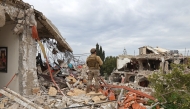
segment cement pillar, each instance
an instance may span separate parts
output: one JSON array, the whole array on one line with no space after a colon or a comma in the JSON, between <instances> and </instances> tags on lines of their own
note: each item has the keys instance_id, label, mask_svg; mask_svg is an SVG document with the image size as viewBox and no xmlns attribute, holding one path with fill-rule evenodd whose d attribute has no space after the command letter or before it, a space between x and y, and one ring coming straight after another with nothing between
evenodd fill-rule
<instances>
[{"instance_id":1,"label":"cement pillar","mask_svg":"<svg viewBox=\"0 0 190 109\"><path fill-rule=\"evenodd\" d=\"M164 73L165 62L164 57L161 57L160 60L161 60L160 64L161 72Z\"/></svg>"},{"instance_id":2,"label":"cement pillar","mask_svg":"<svg viewBox=\"0 0 190 109\"><path fill-rule=\"evenodd\" d=\"M39 86L39 85L37 77L36 59L37 47L37 45L36 41L32 38L31 29L30 27L26 26L23 32L19 37L20 37L19 40L19 75L20 81L19 79L20 93L22 95L31 95L32 93L32 88L40 87Z\"/></svg>"},{"instance_id":3,"label":"cement pillar","mask_svg":"<svg viewBox=\"0 0 190 109\"><path fill-rule=\"evenodd\" d=\"M143 65L141 60L137 60L139 65L139 70L143 70Z\"/></svg>"},{"instance_id":4,"label":"cement pillar","mask_svg":"<svg viewBox=\"0 0 190 109\"><path fill-rule=\"evenodd\" d=\"M164 70L167 74L169 70L168 65L169 67L169 62L167 61L165 61L165 65Z\"/></svg>"}]
</instances>

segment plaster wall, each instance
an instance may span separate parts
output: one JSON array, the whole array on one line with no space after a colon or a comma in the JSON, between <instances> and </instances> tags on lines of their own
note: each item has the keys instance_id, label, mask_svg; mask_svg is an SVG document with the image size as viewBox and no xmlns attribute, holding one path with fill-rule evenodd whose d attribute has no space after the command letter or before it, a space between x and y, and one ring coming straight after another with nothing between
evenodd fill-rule
<instances>
[{"instance_id":1,"label":"plaster wall","mask_svg":"<svg viewBox=\"0 0 190 109\"><path fill-rule=\"evenodd\" d=\"M19 54L19 37L18 35L14 35L12 30L15 26L16 25L12 22L6 22L6 25L2 27L0 27L0 47L6 47L8 48L7 67L7 73L1 72L0 73L0 88L3 88L11 79L14 75L15 73L19 73L18 70ZM19 92L19 76L16 76L13 80L9 85L8 88L17 92Z\"/></svg>"}]
</instances>

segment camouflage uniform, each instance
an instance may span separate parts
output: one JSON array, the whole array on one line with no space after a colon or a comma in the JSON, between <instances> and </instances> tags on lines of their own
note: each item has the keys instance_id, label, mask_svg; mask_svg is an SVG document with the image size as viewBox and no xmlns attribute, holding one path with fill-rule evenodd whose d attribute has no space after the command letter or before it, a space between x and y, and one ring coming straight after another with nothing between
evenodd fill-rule
<instances>
[{"instance_id":1,"label":"camouflage uniform","mask_svg":"<svg viewBox=\"0 0 190 109\"><path fill-rule=\"evenodd\" d=\"M92 80L94 77L95 81L95 92L97 93L99 88L98 77L100 74L100 69L99 65L100 67L103 63L100 57L95 54L91 54L87 59L86 61L88 68L89 66L88 79L87 88L86 92L88 93L90 90L90 88L92 84Z\"/></svg>"}]
</instances>

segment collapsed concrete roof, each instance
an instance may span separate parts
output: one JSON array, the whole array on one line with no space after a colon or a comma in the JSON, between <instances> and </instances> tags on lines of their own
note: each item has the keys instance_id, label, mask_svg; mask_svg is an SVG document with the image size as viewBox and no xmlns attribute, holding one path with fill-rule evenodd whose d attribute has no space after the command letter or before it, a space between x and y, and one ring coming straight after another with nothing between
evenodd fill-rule
<instances>
[{"instance_id":1,"label":"collapsed concrete roof","mask_svg":"<svg viewBox=\"0 0 190 109\"><path fill-rule=\"evenodd\" d=\"M47 30L45 34L44 32L45 32L43 27L40 27L39 25L38 29L40 38L52 38L56 40L57 42L57 48L62 52L64 52L66 50L72 52L73 52L72 49L62 36L60 32L59 31L52 22L48 19L40 12L36 10L35 11L36 16L38 23L39 21L41 25L42 24L48 31ZM49 35L46 33L50 33Z\"/></svg>"},{"instance_id":2,"label":"collapsed concrete roof","mask_svg":"<svg viewBox=\"0 0 190 109\"><path fill-rule=\"evenodd\" d=\"M142 49L145 49L150 51L151 53L158 54L169 52L169 50L162 48L158 47L154 48L150 46L142 46L144 47L140 47L139 50L140 54L148 54L144 52L146 51L142 51Z\"/></svg>"},{"instance_id":3,"label":"collapsed concrete roof","mask_svg":"<svg viewBox=\"0 0 190 109\"><path fill-rule=\"evenodd\" d=\"M59 31L51 21L44 16L42 12L38 12L40 11L34 9L35 17L37 21L37 28L40 39L46 38L49 39L47 38L55 39L57 42L57 47L61 52L70 51L68 52L73 52L72 49L62 36ZM8 4L8 5L16 7L20 9L26 10L27 9L32 7L33 6L29 4L22 1L23 0L16 1L18 0L0 0L0 3L5 6Z\"/></svg>"},{"instance_id":4,"label":"collapsed concrete roof","mask_svg":"<svg viewBox=\"0 0 190 109\"><path fill-rule=\"evenodd\" d=\"M161 53L164 53L170 51L168 50L163 48L157 47L155 48L154 49Z\"/></svg>"}]
</instances>

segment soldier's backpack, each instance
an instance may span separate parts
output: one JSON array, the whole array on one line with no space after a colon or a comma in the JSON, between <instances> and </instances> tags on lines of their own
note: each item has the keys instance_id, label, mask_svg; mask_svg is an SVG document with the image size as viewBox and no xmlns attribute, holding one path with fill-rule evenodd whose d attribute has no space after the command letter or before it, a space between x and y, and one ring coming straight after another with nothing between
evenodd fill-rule
<instances>
[{"instance_id":1,"label":"soldier's backpack","mask_svg":"<svg viewBox=\"0 0 190 109\"><path fill-rule=\"evenodd\" d=\"M96 54L95 56L90 55L92 56L89 56L87 62L87 66L90 68L98 69L99 67L99 65L96 58Z\"/></svg>"}]
</instances>

